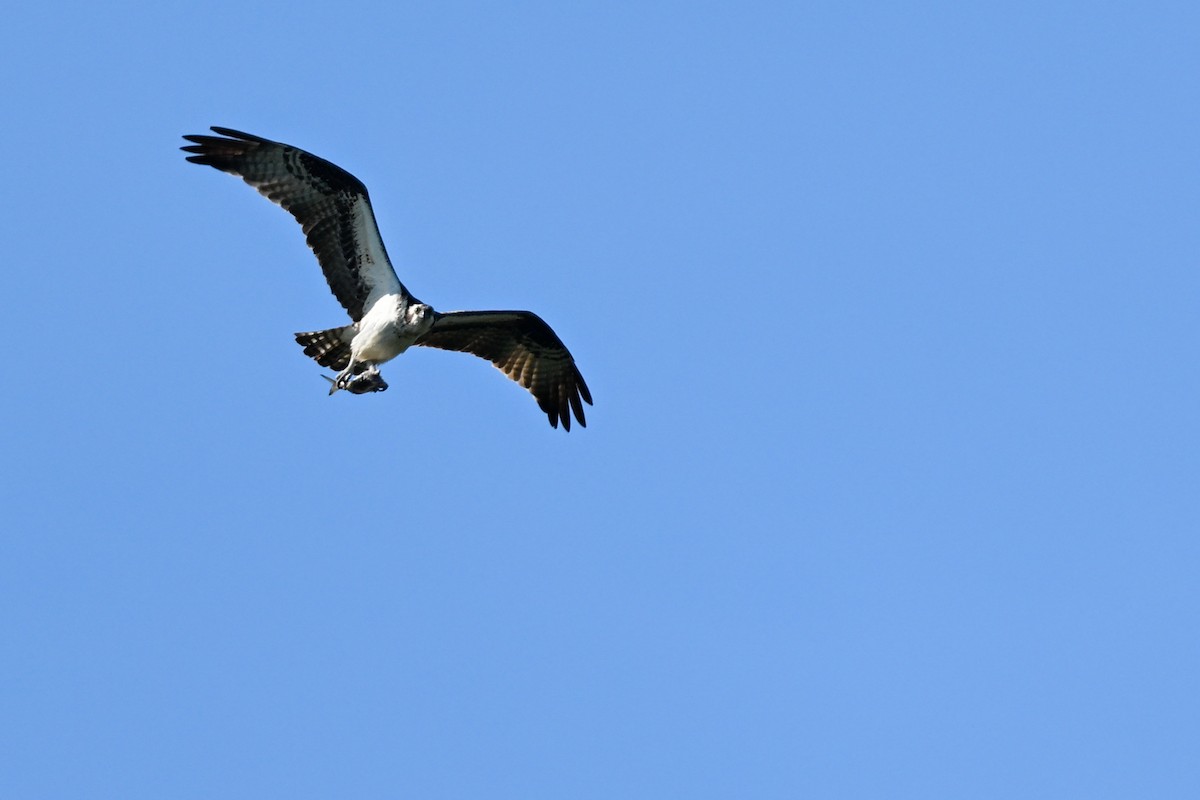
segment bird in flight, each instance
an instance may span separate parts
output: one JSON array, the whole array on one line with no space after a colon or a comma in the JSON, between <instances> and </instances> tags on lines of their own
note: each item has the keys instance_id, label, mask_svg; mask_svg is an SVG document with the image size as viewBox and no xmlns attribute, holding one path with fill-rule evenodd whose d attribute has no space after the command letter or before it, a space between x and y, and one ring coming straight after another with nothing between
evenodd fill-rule
<instances>
[{"instance_id":1,"label":"bird in flight","mask_svg":"<svg viewBox=\"0 0 1200 800\"><path fill-rule=\"evenodd\" d=\"M466 352L488 360L532 394L552 426L570 430L573 413L580 426L587 426L582 403L593 404L590 392L570 352L548 324L531 311L459 311L443 313L416 299L399 280L383 245L365 185L340 167L296 147L215 125L211 130L218 135L185 135L187 160L239 176L261 194L285 209L299 222L333 293L351 318L351 325L295 334L295 339L319 365L339 371L331 381L330 394L343 389L355 394L382 391L388 388L377 368L414 345Z\"/></svg>"}]
</instances>

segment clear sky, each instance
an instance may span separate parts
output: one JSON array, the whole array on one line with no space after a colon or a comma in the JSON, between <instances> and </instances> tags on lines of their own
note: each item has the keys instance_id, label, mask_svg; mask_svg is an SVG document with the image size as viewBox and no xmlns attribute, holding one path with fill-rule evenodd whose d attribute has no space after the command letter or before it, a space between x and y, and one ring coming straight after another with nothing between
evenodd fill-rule
<instances>
[{"instance_id":1,"label":"clear sky","mask_svg":"<svg viewBox=\"0 0 1200 800\"><path fill-rule=\"evenodd\" d=\"M3 277L0 310L10 356L0 400L0 798L933 798L1194 797L1200 782L1200 365L1200 10L1190 2L825 3L39 3L8 11L0 33ZM185 163L179 137L217 124L296 144L340 164L366 182L400 279L436 309L530 308L547 319L573 351L595 398L586 429L552 431L530 396L483 361L455 353L414 350L384 367L388 393L334 398L290 334L344 322L294 221L232 177Z\"/></svg>"}]
</instances>

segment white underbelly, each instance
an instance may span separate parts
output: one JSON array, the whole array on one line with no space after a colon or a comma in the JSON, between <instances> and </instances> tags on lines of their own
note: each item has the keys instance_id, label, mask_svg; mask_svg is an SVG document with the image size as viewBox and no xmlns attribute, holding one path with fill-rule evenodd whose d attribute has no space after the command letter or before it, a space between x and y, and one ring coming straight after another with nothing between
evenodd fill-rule
<instances>
[{"instance_id":1,"label":"white underbelly","mask_svg":"<svg viewBox=\"0 0 1200 800\"><path fill-rule=\"evenodd\" d=\"M351 345L352 355L356 361L370 361L376 363L382 363L392 359L405 351L412 343L412 337L400 337L392 325L385 328L362 330L356 335Z\"/></svg>"},{"instance_id":2,"label":"white underbelly","mask_svg":"<svg viewBox=\"0 0 1200 800\"><path fill-rule=\"evenodd\" d=\"M416 336L409 332L404 331L399 322L400 303L398 298L392 296L382 298L371 307L358 324L358 331L351 343L351 352L355 361L370 361L376 363L383 363L404 352L415 340Z\"/></svg>"}]
</instances>

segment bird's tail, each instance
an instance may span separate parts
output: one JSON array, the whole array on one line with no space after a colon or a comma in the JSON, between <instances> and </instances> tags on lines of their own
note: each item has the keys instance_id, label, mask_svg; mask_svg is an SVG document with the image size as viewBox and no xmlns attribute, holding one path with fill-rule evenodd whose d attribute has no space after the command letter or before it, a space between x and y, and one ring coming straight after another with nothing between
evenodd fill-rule
<instances>
[{"instance_id":1,"label":"bird's tail","mask_svg":"<svg viewBox=\"0 0 1200 800\"><path fill-rule=\"evenodd\" d=\"M304 349L304 353L315 360L322 366L340 371L346 368L351 358L350 343L354 335L354 326L346 326L319 331L295 333L295 339Z\"/></svg>"}]
</instances>

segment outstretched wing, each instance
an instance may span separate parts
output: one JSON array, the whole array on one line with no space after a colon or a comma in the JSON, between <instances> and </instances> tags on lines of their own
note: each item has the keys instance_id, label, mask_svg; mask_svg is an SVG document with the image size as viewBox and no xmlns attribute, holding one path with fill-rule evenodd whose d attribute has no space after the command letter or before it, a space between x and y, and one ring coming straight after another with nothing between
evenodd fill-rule
<instances>
[{"instance_id":1,"label":"outstretched wing","mask_svg":"<svg viewBox=\"0 0 1200 800\"><path fill-rule=\"evenodd\" d=\"M592 397L569 351L552 329L537 315L527 311L482 311L439 314L430 330L416 341L417 345L471 353L490 361L509 377L530 391L555 428L561 418L565 430L570 431L572 411L581 426L587 427L581 400L592 405Z\"/></svg>"},{"instance_id":2,"label":"outstretched wing","mask_svg":"<svg viewBox=\"0 0 1200 800\"><path fill-rule=\"evenodd\" d=\"M221 136L191 135L183 137L194 144L180 148L192 154L186 160L237 175L267 198L283 207L300 223L336 298L356 323L378 297L395 292L407 293L398 279L387 256L364 184L344 169L300 149L231 129L213 126L212 130Z\"/></svg>"}]
</instances>

